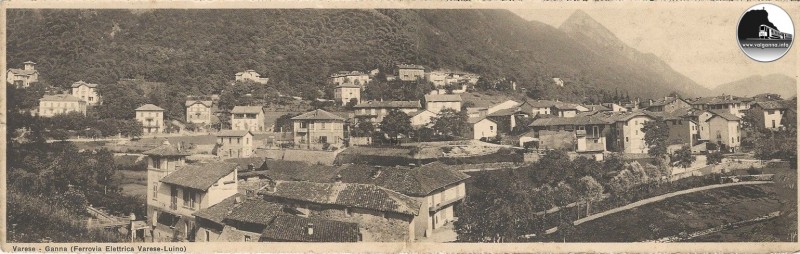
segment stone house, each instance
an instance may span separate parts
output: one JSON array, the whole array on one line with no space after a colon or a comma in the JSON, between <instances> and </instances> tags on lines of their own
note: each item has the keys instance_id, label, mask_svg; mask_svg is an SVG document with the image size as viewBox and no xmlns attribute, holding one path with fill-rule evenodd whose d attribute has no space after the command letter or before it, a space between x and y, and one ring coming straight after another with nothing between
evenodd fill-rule
<instances>
[{"instance_id":1,"label":"stone house","mask_svg":"<svg viewBox=\"0 0 800 254\"><path fill-rule=\"evenodd\" d=\"M334 98L338 103L339 101L343 107L354 98L357 105L361 100L360 94L361 90L360 86L352 84L342 84L335 87L334 92Z\"/></svg>"},{"instance_id":2,"label":"stone house","mask_svg":"<svg viewBox=\"0 0 800 254\"><path fill-rule=\"evenodd\" d=\"M213 114L212 110L214 102L210 100L188 100L185 102L186 114L186 122L196 124L200 126L207 126L212 124L212 118Z\"/></svg>"},{"instance_id":3,"label":"stone house","mask_svg":"<svg viewBox=\"0 0 800 254\"><path fill-rule=\"evenodd\" d=\"M164 113L164 109L159 107L152 104L147 104L135 109L136 119L138 121L143 125L143 134L149 134L161 133L165 131Z\"/></svg>"},{"instance_id":4,"label":"stone house","mask_svg":"<svg viewBox=\"0 0 800 254\"><path fill-rule=\"evenodd\" d=\"M261 132L265 131L265 114L263 108L260 106L235 106L231 111L231 129L236 130L248 130L252 132Z\"/></svg>"},{"instance_id":5,"label":"stone house","mask_svg":"<svg viewBox=\"0 0 800 254\"><path fill-rule=\"evenodd\" d=\"M35 63L31 61L27 61L23 63L24 65L23 69L12 68L8 69L7 74L7 84L14 85L19 88L24 88L28 87L33 83L38 82L38 76L39 74L37 70L35 70Z\"/></svg>"},{"instance_id":6,"label":"stone house","mask_svg":"<svg viewBox=\"0 0 800 254\"><path fill-rule=\"evenodd\" d=\"M783 126L781 123L784 114L788 107L783 101L762 101L753 103L752 107L756 113L761 115L755 117L756 119L763 120L763 125L762 127L770 129L775 129L779 128Z\"/></svg>"},{"instance_id":7,"label":"stone house","mask_svg":"<svg viewBox=\"0 0 800 254\"><path fill-rule=\"evenodd\" d=\"M317 109L292 118L294 142L297 145L305 145L310 149L312 145L331 144L341 144L344 140L344 125L345 119L332 113L319 109Z\"/></svg>"},{"instance_id":8,"label":"stone house","mask_svg":"<svg viewBox=\"0 0 800 254\"><path fill-rule=\"evenodd\" d=\"M423 66L417 65L401 64L397 66L397 78L403 81L415 81L424 78L425 73L425 69Z\"/></svg>"},{"instance_id":9,"label":"stone house","mask_svg":"<svg viewBox=\"0 0 800 254\"><path fill-rule=\"evenodd\" d=\"M494 121L489 118L485 117L479 117L477 118L469 118L468 122L470 126L470 131L472 139L479 140L485 138L489 139L497 137L498 131L498 124Z\"/></svg>"},{"instance_id":10,"label":"stone house","mask_svg":"<svg viewBox=\"0 0 800 254\"><path fill-rule=\"evenodd\" d=\"M217 141L216 154L221 157L226 158L243 158L250 157L255 150L255 141L252 133L248 130L224 130L216 133Z\"/></svg>"},{"instance_id":11,"label":"stone house","mask_svg":"<svg viewBox=\"0 0 800 254\"><path fill-rule=\"evenodd\" d=\"M423 97L425 98L426 110L436 113L440 112L444 109L452 109L457 112L461 112L462 99L460 95L456 94L428 94Z\"/></svg>"},{"instance_id":12,"label":"stone house","mask_svg":"<svg viewBox=\"0 0 800 254\"><path fill-rule=\"evenodd\" d=\"M81 99L87 102L87 105L93 106L101 102L101 99L98 93L97 89L98 85L96 84L87 83L81 80L81 81L76 82L71 85L71 91L72 95Z\"/></svg>"},{"instance_id":13,"label":"stone house","mask_svg":"<svg viewBox=\"0 0 800 254\"><path fill-rule=\"evenodd\" d=\"M66 114L72 112L77 112L86 115L87 106L86 102L74 96L67 94L58 94L56 95L44 95L43 98L39 99L39 106L38 115L42 117L51 117L60 114Z\"/></svg>"},{"instance_id":14,"label":"stone house","mask_svg":"<svg viewBox=\"0 0 800 254\"><path fill-rule=\"evenodd\" d=\"M724 145L724 150L728 152L736 152L741 144L740 118L730 113L726 110L711 110L712 116L706 120L709 130L709 142L711 142Z\"/></svg>"},{"instance_id":15,"label":"stone house","mask_svg":"<svg viewBox=\"0 0 800 254\"><path fill-rule=\"evenodd\" d=\"M354 117L360 121L369 121L376 125L381 122L386 115L392 110L396 109L410 115L422 108L422 107L419 101L365 101L367 102L362 102L354 106Z\"/></svg>"},{"instance_id":16,"label":"stone house","mask_svg":"<svg viewBox=\"0 0 800 254\"><path fill-rule=\"evenodd\" d=\"M261 84L267 84L269 80L269 78L262 78L260 74L253 70L244 70L246 71L236 73L235 76L235 80L238 81L244 82L245 81L250 81L255 82Z\"/></svg>"}]
</instances>

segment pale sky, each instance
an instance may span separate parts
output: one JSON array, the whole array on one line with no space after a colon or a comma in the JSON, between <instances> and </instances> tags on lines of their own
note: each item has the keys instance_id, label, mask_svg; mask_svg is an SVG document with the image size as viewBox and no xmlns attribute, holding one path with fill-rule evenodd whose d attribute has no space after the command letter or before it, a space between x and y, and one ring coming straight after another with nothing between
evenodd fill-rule
<instances>
[{"instance_id":1,"label":"pale sky","mask_svg":"<svg viewBox=\"0 0 800 254\"><path fill-rule=\"evenodd\" d=\"M578 7L608 29L626 44L644 53L653 53L669 64L672 68L692 79L701 85L711 88L721 84L745 78L755 74L764 75L780 73L797 79L798 49L795 41L787 54L780 59L769 63L759 63L748 58L740 49L736 40L736 32L738 21L744 11L757 4L748 2L702 4L682 2L678 3L630 3L626 5L614 4L605 4L545 5L538 9L511 9L525 19L538 21L557 27L561 25ZM799 13L800 5L785 3L777 3L789 13Z\"/></svg>"}]
</instances>

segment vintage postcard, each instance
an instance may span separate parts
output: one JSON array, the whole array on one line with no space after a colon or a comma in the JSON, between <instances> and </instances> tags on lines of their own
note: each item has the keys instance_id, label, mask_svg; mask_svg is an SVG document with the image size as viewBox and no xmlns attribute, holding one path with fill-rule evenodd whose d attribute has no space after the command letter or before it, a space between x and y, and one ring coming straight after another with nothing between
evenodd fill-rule
<instances>
[{"instance_id":1,"label":"vintage postcard","mask_svg":"<svg viewBox=\"0 0 800 254\"><path fill-rule=\"evenodd\" d=\"M792 252L798 249L797 128L798 47L793 45L800 9L798 2L760 2L360 1L196 1L56 1L48 2L0 1L3 51L2 136L3 197L2 251L18 253L373 252Z\"/></svg>"}]
</instances>

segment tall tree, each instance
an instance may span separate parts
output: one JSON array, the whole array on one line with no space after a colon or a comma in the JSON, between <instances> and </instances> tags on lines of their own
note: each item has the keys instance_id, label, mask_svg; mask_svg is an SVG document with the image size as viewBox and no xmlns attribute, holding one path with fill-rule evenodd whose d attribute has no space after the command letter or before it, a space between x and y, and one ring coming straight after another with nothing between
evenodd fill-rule
<instances>
[{"instance_id":1,"label":"tall tree","mask_svg":"<svg viewBox=\"0 0 800 254\"><path fill-rule=\"evenodd\" d=\"M411 126L410 116L409 116L404 112L399 110L393 109L386 115L379 125L381 132L385 133L388 137L395 141L402 135L408 136L413 130Z\"/></svg>"},{"instance_id":2,"label":"tall tree","mask_svg":"<svg viewBox=\"0 0 800 254\"><path fill-rule=\"evenodd\" d=\"M655 119L657 120L647 121L642 128L641 131L645 133L644 139L646 144L648 147L648 154L653 157L657 157L659 158L667 154L667 141L669 134L669 128L665 121L661 119Z\"/></svg>"},{"instance_id":3,"label":"tall tree","mask_svg":"<svg viewBox=\"0 0 800 254\"><path fill-rule=\"evenodd\" d=\"M446 136L451 137L461 137L467 134L469 127L467 120L469 119L465 111L458 112L450 108L441 110L435 117L432 118L432 128L437 134Z\"/></svg>"},{"instance_id":4,"label":"tall tree","mask_svg":"<svg viewBox=\"0 0 800 254\"><path fill-rule=\"evenodd\" d=\"M687 168L691 166L691 164L697 159L692 155L691 148L691 147L687 145L684 145L681 149L677 150L671 157L671 161L673 165L682 167L683 168Z\"/></svg>"}]
</instances>

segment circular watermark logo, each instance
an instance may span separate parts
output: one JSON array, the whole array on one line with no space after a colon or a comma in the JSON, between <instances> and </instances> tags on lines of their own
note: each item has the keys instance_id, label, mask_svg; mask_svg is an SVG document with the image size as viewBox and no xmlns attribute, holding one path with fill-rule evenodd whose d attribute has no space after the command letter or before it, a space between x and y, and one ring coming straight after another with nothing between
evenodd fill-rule
<instances>
[{"instance_id":1,"label":"circular watermark logo","mask_svg":"<svg viewBox=\"0 0 800 254\"><path fill-rule=\"evenodd\" d=\"M764 3L756 5L746 10L742 15L739 21L737 31L737 38L740 47L745 54L752 59L761 62L772 62L784 56L789 50L793 41L794 28L793 23L786 11L779 7L773 4Z\"/></svg>"}]
</instances>

